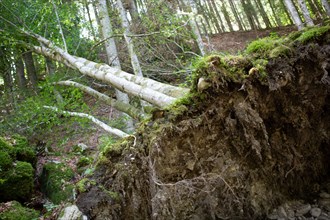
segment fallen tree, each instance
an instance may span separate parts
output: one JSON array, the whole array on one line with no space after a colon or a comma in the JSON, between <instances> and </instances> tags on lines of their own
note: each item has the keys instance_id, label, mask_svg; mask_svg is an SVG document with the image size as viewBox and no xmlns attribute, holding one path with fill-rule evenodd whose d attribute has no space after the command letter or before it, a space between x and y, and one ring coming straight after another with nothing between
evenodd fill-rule
<instances>
[{"instance_id":1,"label":"fallen tree","mask_svg":"<svg viewBox=\"0 0 330 220\"><path fill-rule=\"evenodd\" d=\"M79 193L77 204L82 211L93 219L264 219L279 205L285 203L281 210L298 214L299 206L292 202L300 199L313 201L322 190L327 190L326 185L329 178L330 132L330 110L328 77L330 50L330 28L326 27L293 34L285 39L277 39L271 47L269 39L256 42L247 57L232 57L210 56L200 62L194 76L191 96L154 119L141 125L136 134L136 141L129 138L122 142L106 148L90 181L98 184L90 184L85 178L83 191ZM198 91L198 83L202 77L210 86Z\"/></svg>"}]
</instances>

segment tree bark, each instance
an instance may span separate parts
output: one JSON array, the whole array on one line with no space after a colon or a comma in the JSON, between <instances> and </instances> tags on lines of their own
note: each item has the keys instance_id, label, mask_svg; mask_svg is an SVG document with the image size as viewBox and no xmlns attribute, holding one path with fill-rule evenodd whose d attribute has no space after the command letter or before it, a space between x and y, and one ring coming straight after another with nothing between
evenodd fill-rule
<instances>
[{"instance_id":1,"label":"tree bark","mask_svg":"<svg viewBox=\"0 0 330 220\"><path fill-rule=\"evenodd\" d=\"M328 16L330 16L330 6L328 1L326 0L321 0L322 5L324 8Z\"/></svg>"},{"instance_id":2,"label":"tree bark","mask_svg":"<svg viewBox=\"0 0 330 220\"><path fill-rule=\"evenodd\" d=\"M188 11L192 13L188 19L189 19L189 23L196 38L196 41L200 51L201 55L204 56L205 54L205 49L203 41L200 33L196 22L195 17L197 14L196 8L193 1L191 0L184 0Z\"/></svg>"},{"instance_id":3,"label":"tree bark","mask_svg":"<svg viewBox=\"0 0 330 220\"><path fill-rule=\"evenodd\" d=\"M282 26L281 18L278 16L277 15L275 7L274 2L273 0L268 0L268 2L270 6L271 10L273 14L274 19L275 17L276 25L277 27Z\"/></svg>"},{"instance_id":4,"label":"tree bark","mask_svg":"<svg viewBox=\"0 0 330 220\"><path fill-rule=\"evenodd\" d=\"M103 122L97 119L93 116L88 114L75 112L65 111L59 109L55 107L49 106L42 106L45 108L59 113L65 115L80 117L89 119L97 125L104 129L106 131L121 138L127 137L130 136L126 133L120 130L109 126Z\"/></svg>"},{"instance_id":5,"label":"tree bark","mask_svg":"<svg viewBox=\"0 0 330 220\"><path fill-rule=\"evenodd\" d=\"M284 2L294 22L298 29L299 30L301 30L303 28L303 24L295 7L292 1L290 0L284 0Z\"/></svg>"},{"instance_id":6,"label":"tree bark","mask_svg":"<svg viewBox=\"0 0 330 220\"><path fill-rule=\"evenodd\" d=\"M230 7L234 15L236 21L238 25L240 31L244 30L243 29L243 27L238 14L237 11L236 7L235 6L235 2L234 2L230 0L229 1Z\"/></svg>"},{"instance_id":7,"label":"tree bark","mask_svg":"<svg viewBox=\"0 0 330 220\"><path fill-rule=\"evenodd\" d=\"M255 0L255 2L259 11L264 22L266 26L266 28L271 28L272 26L270 21L265 10L264 9L263 5L260 0Z\"/></svg>"},{"instance_id":8,"label":"tree bark","mask_svg":"<svg viewBox=\"0 0 330 220\"><path fill-rule=\"evenodd\" d=\"M99 15L101 27L100 28L102 32L102 36L106 39L105 44L105 48L108 60L108 64L120 70L121 69L121 65L119 59L118 53L115 41L113 37L111 37L113 32L107 7L106 0L98 0L98 3L97 7L99 11ZM128 95L117 89L116 90L116 96L119 101L129 104L129 99ZM132 120L127 120L126 125L127 129L129 130L133 130L134 125Z\"/></svg>"},{"instance_id":9,"label":"tree bark","mask_svg":"<svg viewBox=\"0 0 330 220\"><path fill-rule=\"evenodd\" d=\"M32 52L30 51L26 51L23 55L23 57L27 73L28 77L29 80L31 84L34 91L37 91L37 82L38 84L37 74L33 58Z\"/></svg>"},{"instance_id":10,"label":"tree bark","mask_svg":"<svg viewBox=\"0 0 330 220\"><path fill-rule=\"evenodd\" d=\"M124 33L123 33L128 49L131 60L131 64L133 68L134 74L138 76L143 76L142 70L140 66L140 63L134 49L133 41L131 37L128 36L131 35L129 28L129 23L127 17L125 8L124 8L121 0L117 0L117 6L120 13L121 18L121 22L122 26L124 29Z\"/></svg>"},{"instance_id":11,"label":"tree bark","mask_svg":"<svg viewBox=\"0 0 330 220\"><path fill-rule=\"evenodd\" d=\"M227 23L228 28L229 26L229 31L232 32L234 31L230 18L230 17L227 10L226 11L226 7L225 2L222 2L222 6L221 8L224 15L225 19Z\"/></svg>"},{"instance_id":12,"label":"tree bark","mask_svg":"<svg viewBox=\"0 0 330 220\"><path fill-rule=\"evenodd\" d=\"M303 1L305 0L298 0L298 3L302 11L303 17L304 15L305 22L307 25L308 26L313 26L314 24L312 20L309 12L305 2Z\"/></svg>"},{"instance_id":13,"label":"tree bark","mask_svg":"<svg viewBox=\"0 0 330 220\"><path fill-rule=\"evenodd\" d=\"M26 91L27 85L27 81L25 76L24 67L24 66L21 55L16 59L15 63L16 71L16 79L17 83L16 83L21 93L24 94L24 91Z\"/></svg>"}]
</instances>

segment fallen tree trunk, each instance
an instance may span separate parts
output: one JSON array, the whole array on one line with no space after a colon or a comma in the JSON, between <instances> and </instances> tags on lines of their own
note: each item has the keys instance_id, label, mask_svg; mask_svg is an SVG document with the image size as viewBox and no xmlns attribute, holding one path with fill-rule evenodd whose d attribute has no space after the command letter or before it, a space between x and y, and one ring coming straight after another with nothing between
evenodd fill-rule
<instances>
[{"instance_id":1,"label":"fallen tree trunk","mask_svg":"<svg viewBox=\"0 0 330 220\"><path fill-rule=\"evenodd\" d=\"M24 32L25 34L30 36L34 38L44 46L33 46L32 49L37 53L48 57L55 60L63 63L69 67L78 70L83 74L90 76L90 77L99 79L104 81L125 92L130 92L137 96L144 94L143 90L139 92L134 92L134 90L138 90L149 89L148 92L153 91L158 94L159 93L164 96L168 96L171 98L177 98L181 97L186 94L189 90L186 88L182 88L158 82L154 80L139 76L136 76L109 66L110 65L96 63L80 57L76 57L66 52L62 49L54 45L52 42L41 36L33 33ZM133 85L137 88L131 90L125 91L122 87L130 87L124 84ZM122 79L119 83L117 78ZM165 99L167 98L161 97Z\"/></svg>"},{"instance_id":2,"label":"fallen tree trunk","mask_svg":"<svg viewBox=\"0 0 330 220\"><path fill-rule=\"evenodd\" d=\"M51 110L59 113L65 115L73 116L77 117L86 118L90 120L103 129L111 134L115 135L121 138L127 137L130 136L126 133L120 130L109 126L103 122L88 114L84 113L73 112L61 110L55 107L49 106L44 106L44 108L49 109Z\"/></svg>"},{"instance_id":3,"label":"fallen tree trunk","mask_svg":"<svg viewBox=\"0 0 330 220\"><path fill-rule=\"evenodd\" d=\"M142 120L145 116L143 112L129 104L119 101L101 93L89 87L73 81L68 80L66 81L60 81L55 83L56 85L71 86L78 88L92 96L102 101L116 109L127 114L133 118L138 120Z\"/></svg>"}]
</instances>

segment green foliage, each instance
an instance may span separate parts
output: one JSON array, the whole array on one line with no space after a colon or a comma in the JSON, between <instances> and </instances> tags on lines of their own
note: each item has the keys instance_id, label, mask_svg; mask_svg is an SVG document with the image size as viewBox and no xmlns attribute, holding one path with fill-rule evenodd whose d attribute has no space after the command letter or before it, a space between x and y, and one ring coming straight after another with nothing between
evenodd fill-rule
<instances>
[{"instance_id":1,"label":"green foliage","mask_svg":"<svg viewBox=\"0 0 330 220\"><path fill-rule=\"evenodd\" d=\"M12 201L5 204L0 204L0 210L2 205L4 205L5 208L0 212L0 219L3 220L29 220L38 219L39 215L39 212L35 210L24 207L18 202L16 201Z\"/></svg>"},{"instance_id":2,"label":"green foliage","mask_svg":"<svg viewBox=\"0 0 330 220\"><path fill-rule=\"evenodd\" d=\"M61 163L57 164L58 163L48 163L44 165L41 177L40 176L40 181L42 185L42 190L45 194L54 204L58 204L62 201L69 199L72 195L72 191L74 187L69 181L74 177L74 173L72 169L65 165Z\"/></svg>"}]
</instances>

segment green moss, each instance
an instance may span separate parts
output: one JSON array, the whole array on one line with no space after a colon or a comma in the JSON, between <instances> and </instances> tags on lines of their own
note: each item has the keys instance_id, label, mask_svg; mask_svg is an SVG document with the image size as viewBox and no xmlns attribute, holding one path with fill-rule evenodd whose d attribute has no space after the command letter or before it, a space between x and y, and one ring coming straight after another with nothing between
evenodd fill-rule
<instances>
[{"instance_id":1,"label":"green moss","mask_svg":"<svg viewBox=\"0 0 330 220\"><path fill-rule=\"evenodd\" d=\"M37 158L35 150L28 147L19 147L15 149L16 153L16 159L20 161L23 161L28 162L34 165L35 163L36 165Z\"/></svg>"},{"instance_id":2,"label":"green moss","mask_svg":"<svg viewBox=\"0 0 330 220\"><path fill-rule=\"evenodd\" d=\"M81 157L80 157L78 162L77 163L77 167L80 168L88 165L91 164L92 160L92 159L88 157L83 156Z\"/></svg>"},{"instance_id":3,"label":"green moss","mask_svg":"<svg viewBox=\"0 0 330 220\"><path fill-rule=\"evenodd\" d=\"M8 170L13 165L13 161L12 159L7 152L1 152L0 150L0 172L5 171L3 170Z\"/></svg>"},{"instance_id":4,"label":"green moss","mask_svg":"<svg viewBox=\"0 0 330 220\"><path fill-rule=\"evenodd\" d=\"M15 157L16 156L14 147L7 141L2 137L0 137L0 151L7 152L11 157Z\"/></svg>"},{"instance_id":5,"label":"green moss","mask_svg":"<svg viewBox=\"0 0 330 220\"><path fill-rule=\"evenodd\" d=\"M80 180L76 185L76 187L79 193L82 193L88 191L88 190L91 186L95 186L96 184L96 182L88 179L86 178L84 178Z\"/></svg>"},{"instance_id":6,"label":"green moss","mask_svg":"<svg viewBox=\"0 0 330 220\"><path fill-rule=\"evenodd\" d=\"M74 173L72 169L65 165L63 164L49 163L44 165L42 173L40 180L42 186L42 190L45 194L54 204L58 204L62 201L69 199L72 195L72 191L74 187L70 182L70 180L74 177Z\"/></svg>"},{"instance_id":7,"label":"green moss","mask_svg":"<svg viewBox=\"0 0 330 220\"><path fill-rule=\"evenodd\" d=\"M0 204L0 210L3 205L4 207L0 213L0 219L3 220L27 220L38 219L39 215L38 211L24 207L18 202L17 201L13 201L5 204L4 203Z\"/></svg>"},{"instance_id":8,"label":"green moss","mask_svg":"<svg viewBox=\"0 0 330 220\"><path fill-rule=\"evenodd\" d=\"M123 141L119 143L115 143L107 145L104 149L103 154L108 158L120 156L122 153L122 152L126 145L125 141Z\"/></svg>"},{"instance_id":9,"label":"green moss","mask_svg":"<svg viewBox=\"0 0 330 220\"><path fill-rule=\"evenodd\" d=\"M16 165L6 172L2 172L0 178L4 181L1 181L0 186L0 200L3 201L13 200L26 201L29 199L33 191L34 186L34 182L33 178L34 174L34 170L31 164L26 162L17 161Z\"/></svg>"},{"instance_id":10,"label":"green moss","mask_svg":"<svg viewBox=\"0 0 330 220\"><path fill-rule=\"evenodd\" d=\"M12 137L14 140L13 146L19 148L24 148L29 147L29 144L27 138L17 134L13 135Z\"/></svg>"},{"instance_id":11,"label":"green moss","mask_svg":"<svg viewBox=\"0 0 330 220\"><path fill-rule=\"evenodd\" d=\"M283 43L283 39L276 36L269 36L271 37L267 37L253 41L247 46L246 50L245 50L247 54L250 54L255 53L259 55L260 56L269 54L267 53Z\"/></svg>"},{"instance_id":12,"label":"green moss","mask_svg":"<svg viewBox=\"0 0 330 220\"><path fill-rule=\"evenodd\" d=\"M289 47L284 45L280 45L276 47L269 52L269 56L270 58L274 58L282 56L287 57L292 54L292 49Z\"/></svg>"},{"instance_id":13,"label":"green moss","mask_svg":"<svg viewBox=\"0 0 330 220\"><path fill-rule=\"evenodd\" d=\"M299 36L295 40L300 42L304 43L304 44L309 42L312 40L316 40L318 39L326 33L330 31L330 26L325 26L321 27L317 27L307 28L303 30Z\"/></svg>"}]
</instances>

